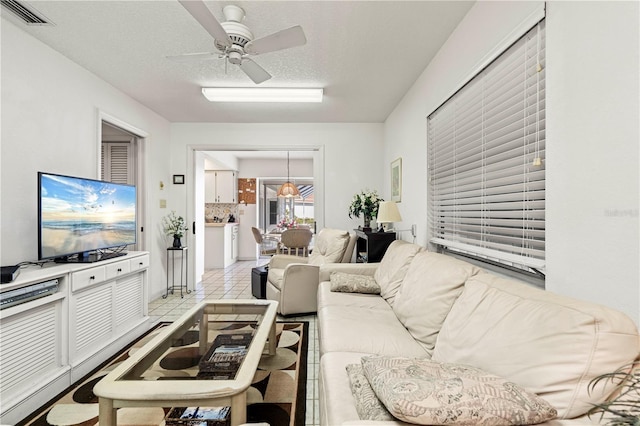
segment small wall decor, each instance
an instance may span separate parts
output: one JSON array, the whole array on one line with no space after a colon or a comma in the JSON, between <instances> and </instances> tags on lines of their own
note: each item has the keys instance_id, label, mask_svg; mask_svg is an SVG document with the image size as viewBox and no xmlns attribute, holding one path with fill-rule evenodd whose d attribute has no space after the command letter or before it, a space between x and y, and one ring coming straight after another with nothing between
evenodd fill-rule
<instances>
[{"instance_id":1,"label":"small wall decor","mask_svg":"<svg viewBox=\"0 0 640 426\"><path fill-rule=\"evenodd\" d=\"M401 202L402 188L402 158L398 158L391 163L391 201L397 202Z\"/></svg>"},{"instance_id":2,"label":"small wall decor","mask_svg":"<svg viewBox=\"0 0 640 426\"><path fill-rule=\"evenodd\" d=\"M173 175L173 184L184 184L185 182L184 175Z\"/></svg>"}]
</instances>

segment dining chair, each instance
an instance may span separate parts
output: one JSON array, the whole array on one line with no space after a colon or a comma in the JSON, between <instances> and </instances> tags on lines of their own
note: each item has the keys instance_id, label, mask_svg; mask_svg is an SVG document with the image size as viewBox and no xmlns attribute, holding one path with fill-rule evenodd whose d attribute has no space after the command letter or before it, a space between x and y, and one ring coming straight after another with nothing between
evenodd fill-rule
<instances>
[{"instance_id":1,"label":"dining chair","mask_svg":"<svg viewBox=\"0 0 640 426\"><path fill-rule=\"evenodd\" d=\"M288 255L294 254L307 257L309 253L309 245L313 236L312 232L309 229L295 228L285 230L282 234L280 241L281 245L281 249L284 254L285 250Z\"/></svg>"},{"instance_id":2,"label":"dining chair","mask_svg":"<svg viewBox=\"0 0 640 426\"><path fill-rule=\"evenodd\" d=\"M260 248L260 256L269 256L274 255L279 253L280 245L280 241L276 238L262 233L261 230L255 227L251 227L254 238L256 242Z\"/></svg>"}]
</instances>

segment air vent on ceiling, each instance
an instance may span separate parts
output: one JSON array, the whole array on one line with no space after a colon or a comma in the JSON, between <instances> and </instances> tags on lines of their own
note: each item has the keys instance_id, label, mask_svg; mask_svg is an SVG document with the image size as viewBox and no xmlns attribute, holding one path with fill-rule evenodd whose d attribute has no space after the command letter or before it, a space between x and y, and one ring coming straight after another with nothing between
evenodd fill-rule
<instances>
[{"instance_id":1,"label":"air vent on ceiling","mask_svg":"<svg viewBox=\"0 0 640 426\"><path fill-rule=\"evenodd\" d=\"M21 19L28 25L54 25L52 22L48 21L46 17L32 7L23 2L15 0L1 0L1 5Z\"/></svg>"}]
</instances>

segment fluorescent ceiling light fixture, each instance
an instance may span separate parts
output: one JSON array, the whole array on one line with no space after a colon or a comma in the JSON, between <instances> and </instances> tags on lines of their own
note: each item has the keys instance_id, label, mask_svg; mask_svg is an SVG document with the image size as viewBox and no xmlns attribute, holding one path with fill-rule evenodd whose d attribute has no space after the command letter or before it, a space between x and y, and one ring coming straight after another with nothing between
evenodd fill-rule
<instances>
[{"instance_id":1,"label":"fluorescent ceiling light fixture","mask_svg":"<svg viewBox=\"0 0 640 426\"><path fill-rule=\"evenodd\" d=\"M322 102L323 92L323 88L203 88L202 93L210 102Z\"/></svg>"}]
</instances>

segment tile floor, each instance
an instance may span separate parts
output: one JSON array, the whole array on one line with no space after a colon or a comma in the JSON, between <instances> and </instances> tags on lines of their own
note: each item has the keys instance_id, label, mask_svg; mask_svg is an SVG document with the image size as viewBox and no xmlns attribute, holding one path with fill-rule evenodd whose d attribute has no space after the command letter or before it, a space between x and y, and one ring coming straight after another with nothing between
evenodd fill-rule
<instances>
[{"instance_id":1,"label":"tile floor","mask_svg":"<svg viewBox=\"0 0 640 426\"><path fill-rule=\"evenodd\" d=\"M251 292L251 268L266 263L269 259L262 259L258 261L240 261L224 269L213 269L205 271L202 282L196 285L195 289L188 287L193 291L181 298L179 292L169 296L165 299L159 298L149 303L149 314L153 321L174 321L183 314L195 304L207 298L222 299L253 299ZM319 412L317 382L319 363L316 321L316 315L282 318L291 321L300 320L309 322L309 334L306 411L306 426L319 426Z\"/></svg>"}]
</instances>

